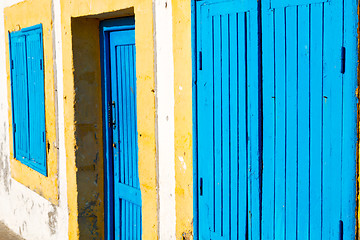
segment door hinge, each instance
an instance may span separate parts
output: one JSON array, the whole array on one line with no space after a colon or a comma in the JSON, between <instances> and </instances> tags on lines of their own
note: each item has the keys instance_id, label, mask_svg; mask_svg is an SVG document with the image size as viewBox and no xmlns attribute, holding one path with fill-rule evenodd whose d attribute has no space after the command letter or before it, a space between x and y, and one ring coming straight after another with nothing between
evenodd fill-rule
<instances>
[{"instance_id":1,"label":"door hinge","mask_svg":"<svg viewBox=\"0 0 360 240\"><path fill-rule=\"evenodd\" d=\"M14 69L14 63L12 59L10 65L11 65L11 69Z\"/></svg>"},{"instance_id":2,"label":"door hinge","mask_svg":"<svg viewBox=\"0 0 360 240\"><path fill-rule=\"evenodd\" d=\"M342 47L341 50L341 73L344 74L345 72L345 47Z\"/></svg>"},{"instance_id":3,"label":"door hinge","mask_svg":"<svg viewBox=\"0 0 360 240\"><path fill-rule=\"evenodd\" d=\"M14 132L16 132L16 124L14 124Z\"/></svg>"},{"instance_id":4,"label":"door hinge","mask_svg":"<svg viewBox=\"0 0 360 240\"><path fill-rule=\"evenodd\" d=\"M343 222L341 219L339 222L339 240L343 240Z\"/></svg>"},{"instance_id":5,"label":"door hinge","mask_svg":"<svg viewBox=\"0 0 360 240\"><path fill-rule=\"evenodd\" d=\"M202 70L202 51L200 51L199 54L199 70Z\"/></svg>"},{"instance_id":6,"label":"door hinge","mask_svg":"<svg viewBox=\"0 0 360 240\"><path fill-rule=\"evenodd\" d=\"M203 194L203 178L200 178L199 185L199 191L201 197Z\"/></svg>"},{"instance_id":7,"label":"door hinge","mask_svg":"<svg viewBox=\"0 0 360 240\"><path fill-rule=\"evenodd\" d=\"M41 60L40 58L40 70L44 69L43 68L42 58Z\"/></svg>"}]
</instances>

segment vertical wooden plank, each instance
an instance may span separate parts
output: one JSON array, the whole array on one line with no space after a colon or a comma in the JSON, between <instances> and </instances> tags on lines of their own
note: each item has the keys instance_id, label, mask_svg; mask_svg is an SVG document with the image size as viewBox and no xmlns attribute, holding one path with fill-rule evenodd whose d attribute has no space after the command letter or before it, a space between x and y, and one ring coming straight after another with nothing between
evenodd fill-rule
<instances>
[{"instance_id":1,"label":"vertical wooden plank","mask_svg":"<svg viewBox=\"0 0 360 240\"><path fill-rule=\"evenodd\" d=\"M214 122L214 78L213 74L214 64L214 55L213 51L214 47L214 21L212 17L209 17L202 13L202 8L198 7L199 18L206 24L198 25L199 36L198 41L198 55L201 50L203 62L202 70L199 70L197 74L198 96L198 117L198 122L197 126L198 130L198 175L199 179L203 179L203 195L199 197L199 225L201 237L206 238L210 238L210 234L209 229L214 232L215 226L215 220L214 216L215 204L215 150L214 133L215 129ZM206 39L206 41L201 41L201 39Z\"/></svg>"},{"instance_id":2,"label":"vertical wooden plank","mask_svg":"<svg viewBox=\"0 0 360 240\"><path fill-rule=\"evenodd\" d=\"M135 172L136 166L135 168L136 159L135 144L134 140L137 133L135 129L135 121L134 115L135 107L133 97L134 99L133 80L134 80L133 71L134 66L133 63L133 56L132 45L127 46L127 47L129 59L128 58L129 66L129 84L128 88L129 100L129 120L130 134L129 143L131 151L130 168L130 181L129 185L133 187L135 186Z\"/></svg>"},{"instance_id":3,"label":"vertical wooden plank","mask_svg":"<svg viewBox=\"0 0 360 240\"><path fill-rule=\"evenodd\" d=\"M309 118L309 66L309 57L311 50L309 43L309 5L298 6L298 32L302 34L298 34L298 117L299 115L298 124L298 202L298 239L308 239L309 233L309 177L309 125L310 127Z\"/></svg>"},{"instance_id":4,"label":"vertical wooden plank","mask_svg":"<svg viewBox=\"0 0 360 240\"><path fill-rule=\"evenodd\" d=\"M285 119L285 101L286 103L285 94L286 90L285 79L285 68L286 64L285 59L285 16L284 9L280 8L275 10L274 9L275 18L274 22L275 32L275 95L276 98L275 103L276 118L275 127L275 197L275 239L285 239L285 183L284 179L286 179L285 172L285 151L284 153L286 137L285 128L286 124Z\"/></svg>"},{"instance_id":5,"label":"vertical wooden plank","mask_svg":"<svg viewBox=\"0 0 360 240\"><path fill-rule=\"evenodd\" d=\"M126 158L127 166L127 185L132 186L132 161L133 161L131 141L132 136L131 121L131 106L130 83L131 79L130 72L130 66L129 45L124 45L124 57L125 67L124 71L125 75L124 90L124 94L126 99L123 105L126 109L126 116L125 114L126 122L126 127L127 135L125 139L127 147L126 152L127 150L127 160ZM132 203L127 200L127 221L126 225L127 237L129 240L132 236Z\"/></svg>"},{"instance_id":6,"label":"vertical wooden plank","mask_svg":"<svg viewBox=\"0 0 360 240\"><path fill-rule=\"evenodd\" d=\"M139 208L139 222L138 222L140 227L139 228L139 238L137 239L142 239L142 226L141 228L142 221L141 208Z\"/></svg>"},{"instance_id":7,"label":"vertical wooden plank","mask_svg":"<svg viewBox=\"0 0 360 240\"><path fill-rule=\"evenodd\" d=\"M47 175L46 166L46 154L45 131L45 120L44 85L44 78L42 63L43 56L42 39L41 31L35 30L30 32L26 37L26 64L28 87L28 95L29 113L28 111L29 128L26 130L29 131L29 151L30 157L28 165L44 175Z\"/></svg>"},{"instance_id":8,"label":"vertical wooden plank","mask_svg":"<svg viewBox=\"0 0 360 240\"><path fill-rule=\"evenodd\" d=\"M259 50L258 21L258 14L256 10L247 12L247 25L248 45L247 49L248 72L247 70L248 77L247 81L248 93L248 105L250 112L248 115L248 132L250 133L249 140L249 148L248 148L250 159L248 180L250 185L249 208L249 239L260 239L260 185L259 181L260 177L260 160L259 151L260 145L259 138L261 133L259 131L260 122L259 117L260 117L259 92L259 55L258 48Z\"/></svg>"},{"instance_id":9,"label":"vertical wooden plank","mask_svg":"<svg viewBox=\"0 0 360 240\"><path fill-rule=\"evenodd\" d=\"M12 75L11 78L12 84L13 118L14 116L13 122L16 127L14 135L14 155L17 160L21 161L24 159L29 160L29 133L28 131L29 127L28 116L29 108L28 103L28 99L26 61L26 55L25 36L19 36L17 37L11 37L11 43L10 50L13 63Z\"/></svg>"},{"instance_id":10,"label":"vertical wooden plank","mask_svg":"<svg viewBox=\"0 0 360 240\"><path fill-rule=\"evenodd\" d=\"M139 231L139 206L136 206L135 204L135 213L136 219L135 217L136 221L134 223L135 229L134 227L135 233L135 239L142 239L138 236L140 236Z\"/></svg>"},{"instance_id":11,"label":"vertical wooden plank","mask_svg":"<svg viewBox=\"0 0 360 240\"><path fill-rule=\"evenodd\" d=\"M322 91L322 61L323 17L322 4L312 4L310 10L310 45L311 49L310 60L310 202L309 200L310 208L310 220L309 224L310 228L310 240L316 240L321 239L321 233L322 221L321 217L322 211L322 198L321 194L322 190L321 178L322 174L322 98L323 100Z\"/></svg>"},{"instance_id":12,"label":"vertical wooden plank","mask_svg":"<svg viewBox=\"0 0 360 240\"><path fill-rule=\"evenodd\" d=\"M214 81L214 159L215 163L214 172L215 179L214 186L214 192L215 196L214 203L214 215L215 225L214 232L221 233L221 221L222 209L221 194L222 176L221 172L222 166L222 151L221 146L222 134L221 130L222 120L222 113L221 92L222 80L221 63L222 59L221 48L221 35L222 31L221 26L221 20L220 16L214 16Z\"/></svg>"},{"instance_id":13,"label":"vertical wooden plank","mask_svg":"<svg viewBox=\"0 0 360 240\"><path fill-rule=\"evenodd\" d=\"M237 20L238 14L230 14L229 19L229 40L230 58L229 62L230 74L230 131L229 129L230 137L230 203L229 207L230 211L230 225L229 229L230 233L230 239L237 239L238 231L238 190L238 163L239 159L238 154L238 133L239 135L238 126L238 73L238 54L239 50L237 44L238 46L238 25Z\"/></svg>"},{"instance_id":14,"label":"vertical wooden plank","mask_svg":"<svg viewBox=\"0 0 360 240\"><path fill-rule=\"evenodd\" d=\"M134 239L134 234L133 230L134 222L135 217L133 209L134 209L134 204L129 202L129 213L130 211L129 217L130 215L129 224L129 235L130 239Z\"/></svg>"},{"instance_id":15,"label":"vertical wooden plank","mask_svg":"<svg viewBox=\"0 0 360 240\"><path fill-rule=\"evenodd\" d=\"M129 206L130 203L128 201L124 200L125 208L125 212L124 227L123 231L125 232L125 238L123 239L130 239L129 230L130 221Z\"/></svg>"},{"instance_id":16,"label":"vertical wooden plank","mask_svg":"<svg viewBox=\"0 0 360 240\"><path fill-rule=\"evenodd\" d=\"M118 72L119 55L120 51L113 43L112 35L110 35L110 59L111 69L116 69L111 72L111 89L112 103L115 103L115 107L119 104L118 98L120 92L118 88L119 80L121 77ZM121 178L121 169L119 165L121 158L120 146L116 146L112 145L113 154L114 180L114 196L117 196L118 192L117 184ZM114 215L115 222L114 220L114 230L115 236L120 236L120 223L121 213L115 210ZM120 117L117 113L116 108L115 109L111 103L110 105L112 113L112 117L111 121L117 121L121 122ZM112 130L113 134L113 143L118 142L119 137L119 133L117 129L114 132L114 129ZM120 200L115 198L114 203L115 209L119 209L120 205Z\"/></svg>"},{"instance_id":17,"label":"vertical wooden plank","mask_svg":"<svg viewBox=\"0 0 360 240\"><path fill-rule=\"evenodd\" d=\"M119 125L116 131L119 136L116 140L114 137L114 142L120 144L121 148L118 149L120 158L119 162L121 183L125 185L126 181L126 149L127 147L125 139L126 139L126 118L124 114L124 109L123 105L126 101L124 92L125 90L124 82L126 77L123 68L124 63L126 60L123 56L123 46L117 46L118 51L117 74L118 94L117 96L118 100L116 106L116 110L118 113ZM126 219L126 203L124 199L121 199L122 211L121 217L120 222L121 220L122 226L121 232L126 238L126 225L125 227ZM118 186L119 182L116 182L116 187L119 188ZM118 191L117 198L119 198L119 189Z\"/></svg>"},{"instance_id":18,"label":"vertical wooden plank","mask_svg":"<svg viewBox=\"0 0 360 240\"><path fill-rule=\"evenodd\" d=\"M286 99L286 149L284 149L286 154L286 211L285 221L286 235L286 239L296 239L297 233L297 200L297 167L298 155L297 148L298 112L297 114L298 106L298 101L297 97L298 91L298 80L297 76L298 72L297 45L297 37L298 39L297 30L297 6L286 8L286 30L286 93L285 91Z\"/></svg>"},{"instance_id":19,"label":"vertical wooden plank","mask_svg":"<svg viewBox=\"0 0 360 240\"><path fill-rule=\"evenodd\" d=\"M323 174L323 239L334 239L339 237L339 226L341 203L341 179L340 175L341 171L341 152L342 144L341 140L342 122L342 79L340 66L342 39L342 13L343 9L341 0L334 0L329 3L324 3L324 44L323 61L324 71L323 75L324 81L324 100L323 104L324 108L323 129L324 133L323 142L324 159Z\"/></svg>"},{"instance_id":20,"label":"vertical wooden plank","mask_svg":"<svg viewBox=\"0 0 360 240\"><path fill-rule=\"evenodd\" d=\"M137 217L138 215L137 222L137 239L139 239L140 240L142 236L141 235L141 231L142 227L141 224L142 226L141 219L141 209L143 208L139 207L138 206L137 213Z\"/></svg>"},{"instance_id":21,"label":"vertical wooden plank","mask_svg":"<svg viewBox=\"0 0 360 240\"><path fill-rule=\"evenodd\" d=\"M126 239L126 204L125 200L121 200L123 199L119 200L121 201L121 220L120 218L121 224L121 240L124 239Z\"/></svg>"},{"instance_id":22,"label":"vertical wooden plank","mask_svg":"<svg viewBox=\"0 0 360 240\"><path fill-rule=\"evenodd\" d=\"M261 15L262 13L262 51L263 49L262 57L263 63L262 68L263 74L262 78L263 90L263 181L262 204L262 239L275 239L274 231L275 225L274 219L275 219L275 170L275 126L276 122L275 111L275 104L276 100L275 91L275 55L274 16L274 11L269 11L270 5L270 0L266 0L262 2Z\"/></svg>"},{"instance_id":23,"label":"vertical wooden plank","mask_svg":"<svg viewBox=\"0 0 360 240\"><path fill-rule=\"evenodd\" d=\"M113 141L116 145L114 151L116 150L119 157L118 159L114 159L114 168L119 171L119 182L125 183L125 152L124 150L126 146L124 139L124 131L125 121L123 113L122 103L124 102L123 87L123 83L122 85L123 80L122 61L122 51L120 46L116 46L116 51L117 55L116 60L116 67L111 69L116 69L117 79L116 77L117 91L112 94L113 101L115 98L115 110L114 105L112 110L115 111L117 117L116 121L117 127L113 133Z\"/></svg>"},{"instance_id":24,"label":"vertical wooden plank","mask_svg":"<svg viewBox=\"0 0 360 240\"><path fill-rule=\"evenodd\" d=\"M137 141L138 143L137 135L138 137L137 124L137 118L136 113L137 109L136 100L136 66L136 56L135 47L136 46L132 45L132 63L131 61L132 67L132 77L133 75L132 84L132 101L133 105L132 109L133 113L132 112L133 120L133 139L134 163L134 183L133 187L140 189L139 183L138 164L138 146Z\"/></svg>"},{"instance_id":25,"label":"vertical wooden plank","mask_svg":"<svg viewBox=\"0 0 360 240\"><path fill-rule=\"evenodd\" d=\"M221 232L222 236L229 237L230 233L230 225L229 221L230 217L229 201L230 193L230 162L229 164L230 156L230 148L229 150L230 142L230 129L229 125L230 121L230 104L229 100L230 96L229 82L230 78L229 71L229 59L230 55L229 50L229 15L221 15L221 27L222 31L221 40L222 44L221 45L221 65L222 79L221 94L222 122L221 126L222 144L222 162L221 171L222 179L221 200L222 204L221 225L222 230Z\"/></svg>"},{"instance_id":26,"label":"vertical wooden plank","mask_svg":"<svg viewBox=\"0 0 360 240\"><path fill-rule=\"evenodd\" d=\"M344 36L343 45L346 49L345 68L345 72L343 76L343 118L342 169L342 195L343 197L341 213L343 222L344 232L343 239L355 239L355 234L356 220L353 212L356 211L356 194L356 161L353 161L356 157L357 135L356 137L357 106L358 100L356 96L357 80L357 61L358 57L357 44L357 36L358 20L356 12L357 12L358 3L353 1L345 0L344 2L344 10L343 14L344 18L344 27L343 31Z\"/></svg>"},{"instance_id":27,"label":"vertical wooden plank","mask_svg":"<svg viewBox=\"0 0 360 240\"><path fill-rule=\"evenodd\" d=\"M245 13L239 13L237 21L238 33L238 38L237 42L238 46L238 101L239 107L238 105L239 143L238 148L239 160L238 167L239 171L238 188L238 223L239 221L238 230L238 239L245 239L247 235L247 218L248 214L247 203L247 174L248 170L247 145L247 110L246 101L247 97L246 74L247 65L246 54L246 17Z\"/></svg>"},{"instance_id":28,"label":"vertical wooden plank","mask_svg":"<svg viewBox=\"0 0 360 240\"><path fill-rule=\"evenodd\" d=\"M132 134L131 127L131 120L130 115L131 115L130 84L130 64L129 59L130 61L129 52L129 46L127 45L128 46L124 46L124 50L125 68L124 70L125 74L125 81L124 85L125 85L124 93L126 97L126 101L124 103L126 110L126 128L127 134L126 138L127 152L127 185L131 186L132 182L132 175L131 177L132 169L132 161L131 138ZM128 207L129 213L130 211L130 206L128 206Z\"/></svg>"}]
</instances>

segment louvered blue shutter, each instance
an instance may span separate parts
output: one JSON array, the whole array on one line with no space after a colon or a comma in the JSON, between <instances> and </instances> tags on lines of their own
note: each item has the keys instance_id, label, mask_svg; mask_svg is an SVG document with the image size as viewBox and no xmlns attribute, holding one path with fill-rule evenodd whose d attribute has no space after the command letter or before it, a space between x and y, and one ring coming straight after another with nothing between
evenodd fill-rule
<instances>
[{"instance_id":1,"label":"louvered blue shutter","mask_svg":"<svg viewBox=\"0 0 360 240\"><path fill-rule=\"evenodd\" d=\"M11 53L11 71L12 77L11 84L12 88L13 114L13 125L14 147L14 154L15 158L21 161L29 161L29 135L28 128L29 130L28 113L28 96L26 62L26 53L25 36L16 36L11 38L11 45L10 49Z\"/></svg>"},{"instance_id":2,"label":"louvered blue shutter","mask_svg":"<svg viewBox=\"0 0 360 240\"><path fill-rule=\"evenodd\" d=\"M13 126L14 144L14 156L24 164L41 173L47 176L46 165L46 144L45 125L44 86L43 54L42 29L42 25L39 24L10 34L11 74Z\"/></svg>"},{"instance_id":3,"label":"louvered blue shutter","mask_svg":"<svg viewBox=\"0 0 360 240\"><path fill-rule=\"evenodd\" d=\"M46 175L46 166L45 121L44 88L43 52L42 35L41 27L37 29L27 32L26 39L27 64L28 76L29 102L29 118L30 150L30 160L29 164L36 170L45 175Z\"/></svg>"}]
</instances>

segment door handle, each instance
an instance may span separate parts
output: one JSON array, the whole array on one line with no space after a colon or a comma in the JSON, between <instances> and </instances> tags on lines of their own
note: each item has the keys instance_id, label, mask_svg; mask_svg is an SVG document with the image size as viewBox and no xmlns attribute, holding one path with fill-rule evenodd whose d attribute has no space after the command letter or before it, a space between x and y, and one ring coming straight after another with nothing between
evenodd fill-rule
<instances>
[{"instance_id":1,"label":"door handle","mask_svg":"<svg viewBox=\"0 0 360 240\"><path fill-rule=\"evenodd\" d=\"M112 101L112 122L111 124L113 129L116 129L116 105L115 101Z\"/></svg>"},{"instance_id":2,"label":"door handle","mask_svg":"<svg viewBox=\"0 0 360 240\"><path fill-rule=\"evenodd\" d=\"M203 178L200 178L199 184L199 188L200 196L204 195L203 194Z\"/></svg>"}]
</instances>

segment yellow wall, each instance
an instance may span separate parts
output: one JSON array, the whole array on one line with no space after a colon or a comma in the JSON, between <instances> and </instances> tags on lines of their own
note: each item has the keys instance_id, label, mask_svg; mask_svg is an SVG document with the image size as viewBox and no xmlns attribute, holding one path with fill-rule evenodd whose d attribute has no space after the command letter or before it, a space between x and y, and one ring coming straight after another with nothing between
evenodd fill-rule
<instances>
[{"instance_id":1,"label":"yellow wall","mask_svg":"<svg viewBox=\"0 0 360 240\"><path fill-rule=\"evenodd\" d=\"M176 191L176 238L182 240L193 239L193 160L192 109L192 82L191 29L191 0L172 0L173 10L173 30L174 78L175 110L174 108L175 120L175 157ZM186 168L184 168L181 158L186 165Z\"/></svg>"},{"instance_id":2,"label":"yellow wall","mask_svg":"<svg viewBox=\"0 0 360 240\"><path fill-rule=\"evenodd\" d=\"M48 178L14 159L13 150L12 108L9 108L10 149L11 167L11 174L14 179L38 193L45 198L49 200L54 204L58 203L58 182L57 175L58 171L56 141L56 128L54 86L53 57L52 26L51 5L51 1L34 0L30 1L28 0L4 9L5 23L5 28L6 32L18 31L23 28L42 23L43 25L44 64L45 86L45 106L46 128L47 160L47 164ZM10 67L9 62L9 41L7 33L6 35L6 50L7 72L8 94L8 103L11 107Z\"/></svg>"},{"instance_id":3,"label":"yellow wall","mask_svg":"<svg viewBox=\"0 0 360 240\"><path fill-rule=\"evenodd\" d=\"M98 26L99 20L135 14L135 37L137 53L136 59L137 77L137 98L139 165L140 181L143 203L143 239L157 240L157 204L156 181L155 142L155 109L154 86L154 55L152 2L143 0L107 0L103 1L93 0L62 0L61 4L64 78L64 103L67 169L69 220L69 239L102 239L104 235L103 209L104 195L103 183L104 179L103 172L102 128L101 115L100 61L99 53L100 47L98 42L99 32ZM82 98L89 99L89 96L94 96L92 112L94 117L89 116L86 101L81 102ZM90 191L84 192L86 185L85 179L94 180L95 175L96 186L92 186ZM99 200L88 209L86 203L96 198L96 192ZM86 223L91 223L95 225L85 230ZM94 49L89 52L84 50L91 45ZM92 148L90 154L84 150L88 147ZM88 70L84 69L80 66L86 66Z\"/></svg>"}]
</instances>

